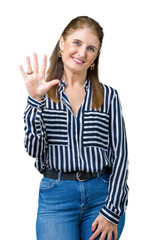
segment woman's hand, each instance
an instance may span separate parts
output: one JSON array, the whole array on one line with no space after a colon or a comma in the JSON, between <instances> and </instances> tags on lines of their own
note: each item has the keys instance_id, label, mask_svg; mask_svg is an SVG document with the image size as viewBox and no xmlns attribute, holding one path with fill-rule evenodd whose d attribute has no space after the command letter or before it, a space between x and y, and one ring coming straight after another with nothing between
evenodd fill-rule
<instances>
[{"instance_id":1,"label":"woman's hand","mask_svg":"<svg viewBox=\"0 0 148 240\"><path fill-rule=\"evenodd\" d=\"M19 68L21 72L25 82L28 92L30 96L38 101L41 101L43 97L48 91L51 87L57 84L59 84L60 81L57 79L55 79L49 82L46 82L45 78L45 74L47 63L47 57L48 56L44 55L43 60L40 71L39 70L37 54L35 53L33 53L34 71L33 70L31 64L30 59L28 56L26 57L27 67L27 72L34 72L31 74L26 74L22 66L20 64Z\"/></svg>"},{"instance_id":2,"label":"woman's hand","mask_svg":"<svg viewBox=\"0 0 148 240\"><path fill-rule=\"evenodd\" d=\"M101 215L99 215L92 224L92 230L90 230L94 232L90 239L88 240L93 240L100 234L101 234L99 239L101 240L105 240L106 234L107 236L107 240L111 240L112 238L112 233L114 233L114 240L118 239L117 238L117 226L111 222L110 222Z\"/></svg>"}]
</instances>

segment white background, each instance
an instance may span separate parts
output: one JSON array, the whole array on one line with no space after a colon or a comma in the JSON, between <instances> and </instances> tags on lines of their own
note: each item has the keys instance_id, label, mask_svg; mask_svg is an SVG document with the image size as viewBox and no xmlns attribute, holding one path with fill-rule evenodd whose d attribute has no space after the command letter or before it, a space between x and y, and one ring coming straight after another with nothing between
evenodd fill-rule
<instances>
[{"instance_id":1,"label":"white background","mask_svg":"<svg viewBox=\"0 0 148 240\"><path fill-rule=\"evenodd\" d=\"M148 67L147 69L148 55L148 26L147 1L141 0L95 0L54 1L46 0L39 1L37 0L19 0L8 1L6 0L0 3L0 94L0 116L0 134L1 138L0 165L0 216L1 220L0 231L0 239L31 240L36 239L35 234L35 226L37 207L39 182L42 176L38 173L34 167L34 159L28 156L24 148L24 130L23 115L26 105L27 93L18 65L22 64L26 71L26 65L25 58L27 54L32 58L33 51L37 52L40 64L44 53L49 57L63 29L71 19L79 15L87 15L97 20L103 26L105 35L100 60L100 81L117 89L121 100L126 126L128 141L130 166L129 183L130 190L126 224L121 240L147 239L147 221L145 217L148 213L147 205L148 159L147 155L148 143L147 139L148 133L147 95Z\"/></svg>"}]
</instances>

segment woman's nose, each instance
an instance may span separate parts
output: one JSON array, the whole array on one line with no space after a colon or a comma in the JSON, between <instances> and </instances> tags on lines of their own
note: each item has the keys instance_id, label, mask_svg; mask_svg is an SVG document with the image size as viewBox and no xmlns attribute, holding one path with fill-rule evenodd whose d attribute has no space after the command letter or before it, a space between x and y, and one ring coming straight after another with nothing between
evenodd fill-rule
<instances>
[{"instance_id":1,"label":"woman's nose","mask_svg":"<svg viewBox=\"0 0 148 240\"><path fill-rule=\"evenodd\" d=\"M85 47L81 47L80 49L79 47L78 53L79 57L80 57L84 59L86 56L86 48Z\"/></svg>"}]
</instances>

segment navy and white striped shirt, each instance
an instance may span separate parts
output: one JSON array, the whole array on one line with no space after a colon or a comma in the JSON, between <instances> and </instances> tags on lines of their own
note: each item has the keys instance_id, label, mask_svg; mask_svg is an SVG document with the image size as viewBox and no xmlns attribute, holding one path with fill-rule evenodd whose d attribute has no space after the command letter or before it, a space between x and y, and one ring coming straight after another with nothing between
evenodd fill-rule
<instances>
[{"instance_id":1,"label":"navy and white striped shirt","mask_svg":"<svg viewBox=\"0 0 148 240\"><path fill-rule=\"evenodd\" d=\"M58 94L60 100L59 104L54 102L46 96L44 98L41 102L39 102L29 96L27 105L24 116L25 126L25 147L29 155L36 158L35 167L42 173L47 168L57 169L66 172L78 171L95 172L102 169L106 166L112 167L112 173L110 176L108 194L105 207L100 212L103 216L113 223L118 224L120 218L127 206L128 187L127 184L128 167L127 148L126 131L120 102L117 90L103 84L102 85L104 96L104 100L103 104L99 110L93 109L91 108L92 102L92 93L90 81L91 80L87 79L84 86L86 93L84 100L76 116L74 116L71 106L64 92L64 89L66 84L62 79L59 85Z\"/></svg>"}]
</instances>

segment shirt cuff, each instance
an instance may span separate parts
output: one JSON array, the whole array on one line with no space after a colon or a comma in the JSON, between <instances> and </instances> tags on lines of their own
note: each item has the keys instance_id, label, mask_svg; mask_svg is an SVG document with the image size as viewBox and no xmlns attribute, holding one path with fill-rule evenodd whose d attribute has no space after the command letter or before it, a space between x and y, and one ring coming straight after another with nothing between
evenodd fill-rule
<instances>
[{"instance_id":1,"label":"shirt cuff","mask_svg":"<svg viewBox=\"0 0 148 240\"><path fill-rule=\"evenodd\" d=\"M32 107L39 108L43 108L45 106L46 102L46 96L43 97L42 101L40 101L40 102L36 100L30 96L28 96L28 104L32 106Z\"/></svg>"},{"instance_id":2,"label":"shirt cuff","mask_svg":"<svg viewBox=\"0 0 148 240\"><path fill-rule=\"evenodd\" d=\"M100 212L100 214L104 217L109 221L117 225L119 223L120 217L120 216L116 214L104 206Z\"/></svg>"}]
</instances>

